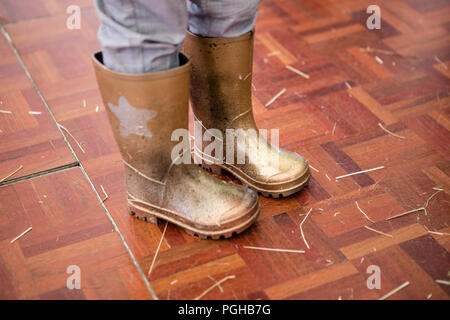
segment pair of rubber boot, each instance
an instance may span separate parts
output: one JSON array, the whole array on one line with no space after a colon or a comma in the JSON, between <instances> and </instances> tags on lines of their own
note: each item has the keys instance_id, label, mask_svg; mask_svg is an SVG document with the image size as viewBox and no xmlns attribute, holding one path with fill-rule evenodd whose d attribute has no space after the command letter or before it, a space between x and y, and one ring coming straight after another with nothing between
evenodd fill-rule
<instances>
[{"instance_id":1,"label":"pair of rubber boot","mask_svg":"<svg viewBox=\"0 0 450 320\"><path fill-rule=\"evenodd\" d=\"M188 32L180 59L180 66L166 71L144 74L130 74L114 72L103 65L101 51L93 55L93 63L99 87L115 138L118 145L125 165L129 213L147 221L157 224L157 217L182 227L190 234L205 239L227 238L248 228L257 219L260 209L257 192L265 196L279 197L293 194L306 185L310 176L308 163L302 156L281 150L267 142L258 132L253 115L251 96L253 46L253 32L234 38L207 38L199 37ZM194 114L195 124L201 128L194 143L193 154L189 142L188 120L189 96ZM242 181L242 185L221 180L203 170L198 164L218 174L223 168ZM217 149L207 152L212 142L221 144L222 151ZM180 137L188 140L187 147L180 147ZM238 139L225 139L231 137L238 136Z\"/></svg>"}]
</instances>

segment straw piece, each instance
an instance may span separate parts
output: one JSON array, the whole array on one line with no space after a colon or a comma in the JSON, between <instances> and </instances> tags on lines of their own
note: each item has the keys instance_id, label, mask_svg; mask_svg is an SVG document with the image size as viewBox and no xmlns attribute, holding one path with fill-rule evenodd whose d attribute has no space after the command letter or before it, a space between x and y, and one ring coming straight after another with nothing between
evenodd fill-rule
<instances>
[{"instance_id":1,"label":"straw piece","mask_svg":"<svg viewBox=\"0 0 450 320\"><path fill-rule=\"evenodd\" d=\"M43 113L39 111L29 111L28 113L32 115L40 115Z\"/></svg>"},{"instance_id":2,"label":"straw piece","mask_svg":"<svg viewBox=\"0 0 450 320\"><path fill-rule=\"evenodd\" d=\"M428 233L433 234L445 236L450 236L450 235L449 233L445 233L433 231L428 230Z\"/></svg>"},{"instance_id":3,"label":"straw piece","mask_svg":"<svg viewBox=\"0 0 450 320\"><path fill-rule=\"evenodd\" d=\"M420 211L424 210L423 211L427 214L427 210L426 209L428 206L429 202L434 196L440 192L444 191L443 190L439 190L437 191L429 197L423 206L419 208L404 212L388 218L384 220L390 220L396 218L412 213Z\"/></svg>"},{"instance_id":4,"label":"straw piece","mask_svg":"<svg viewBox=\"0 0 450 320\"><path fill-rule=\"evenodd\" d=\"M310 248L307 242L303 232L302 226L305 221L312 210L312 208L310 208L310 209L303 220L300 224L300 229L302 237L308 249L310 249Z\"/></svg>"},{"instance_id":5,"label":"straw piece","mask_svg":"<svg viewBox=\"0 0 450 320\"><path fill-rule=\"evenodd\" d=\"M375 221L374 221L368 217L368 216L359 206L357 201L355 201L356 206L361 213L365 216L367 220L373 223L375 223Z\"/></svg>"},{"instance_id":6,"label":"straw piece","mask_svg":"<svg viewBox=\"0 0 450 320\"><path fill-rule=\"evenodd\" d=\"M310 165L309 166L310 168L317 172L319 172L319 170Z\"/></svg>"},{"instance_id":7,"label":"straw piece","mask_svg":"<svg viewBox=\"0 0 450 320\"><path fill-rule=\"evenodd\" d=\"M83 99L83 106L85 109L86 105L86 101L87 100Z\"/></svg>"},{"instance_id":8,"label":"straw piece","mask_svg":"<svg viewBox=\"0 0 450 320\"><path fill-rule=\"evenodd\" d=\"M406 137L398 135L392 132L387 129L380 123L378 123L379 127L386 132L391 135L402 139L406 139L404 138Z\"/></svg>"},{"instance_id":9,"label":"straw piece","mask_svg":"<svg viewBox=\"0 0 450 320\"><path fill-rule=\"evenodd\" d=\"M275 52L271 52L266 55L270 57L271 56L273 56L278 55L282 52L278 51L273 51Z\"/></svg>"},{"instance_id":10,"label":"straw piece","mask_svg":"<svg viewBox=\"0 0 450 320\"><path fill-rule=\"evenodd\" d=\"M267 107L271 104L277 99L284 93L286 92L286 88L283 88L280 92L273 97L270 101L265 104L265 107Z\"/></svg>"},{"instance_id":11,"label":"straw piece","mask_svg":"<svg viewBox=\"0 0 450 320\"><path fill-rule=\"evenodd\" d=\"M307 79L311 78L310 77L309 75L289 65L284 66L291 71Z\"/></svg>"},{"instance_id":12,"label":"straw piece","mask_svg":"<svg viewBox=\"0 0 450 320\"><path fill-rule=\"evenodd\" d=\"M345 84L348 89L352 89L351 85L346 81L345 80Z\"/></svg>"},{"instance_id":13,"label":"straw piece","mask_svg":"<svg viewBox=\"0 0 450 320\"><path fill-rule=\"evenodd\" d=\"M383 296L378 299L379 300L384 300L391 296L402 289L410 284L408 280L407 282L404 283L395 289Z\"/></svg>"},{"instance_id":14,"label":"straw piece","mask_svg":"<svg viewBox=\"0 0 450 320\"><path fill-rule=\"evenodd\" d=\"M366 52L375 52L387 55L400 57L404 58L417 59L417 56L411 56L399 54L395 52L381 49L367 47L365 48L360 48L361 51Z\"/></svg>"},{"instance_id":15,"label":"straw piece","mask_svg":"<svg viewBox=\"0 0 450 320\"><path fill-rule=\"evenodd\" d=\"M68 133L71 138L72 136L72 138L76 143L82 152L85 153L85 152L81 145L69 131L68 129L61 125L62 124L57 123L58 127L60 127L62 129L67 133Z\"/></svg>"},{"instance_id":16,"label":"straw piece","mask_svg":"<svg viewBox=\"0 0 450 320\"><path fill-rule=\"evenodd\" d=\"M432 295L431 293L427 295L427 299L429 299L433 296Z\"/></svg>"},{"instance_id":17,"label":"straw piece","mask_svg":"<svg viewBox=\"0 0 450 320\"><path fill-rule=\"evenodd\" d=\"M15 174L17 172L23 168L22 164L21 166L20 164L19 168L18 168L14 171L6 176L0 180L0 183L4 181Z\"/></svg>"},{"instance_id":18,"label":"straw piece","mask_svg":"<svg viewBox=\"0 0 450 320\"><path fill-rule=\"evenodd\" d=\"M98 112L99 110L99 106L96 106L95 112Z\"/></svg>"},{"instance_id":19,"label":"straw piece","mask_svg":"<svg viewBox=\"0 0 450 320\"><path fill-rule=\"evenodd\" d=\"M435 55L434 58L445 70L449 70L448 69L447 65L443 62Z\"/></svg>"},{"instance_id":20,"label":"straw piece","mask_svg":"<svg viewBox=\"0 0 450 320\"><path fill-rule=\"evenodd\" d=\"M213 289L218 286L222 283L230 279L234 279L235 277L235 275L231 275L224 278L217 282L194 299L195 300L199 300Z\"/></svg>"},{"instance_id":21,"label":"straw piece","mask_svg":"<svg viewBox=\"0 0 450 320\"><path fill-rule=\"evenodd\" d=\"M249 249L260 250L269 251L284 252L301 253L305 253L305 251L303 250L297 250L285 249L271 248L259 247L247 246L243 246L243 248Z\"/></svg>"},{"instance_id":22,"label":"straw piece","mask_svg":"<svg viewBox=\"0 0 450 320\"><path fill-rule=\"evenodd\" d=\"M103 200L101 201L103 202L108 199L108 195L105 190L103 186L101 184L100 186L105 196Z\"/></svg>"},{"instance_id":23,"label":"straw piece","mask_svg":"<svg viewBox=\"0 0 450 320\"><path fill-rule=\"evenodd\" d=\"M355 175L364 173L373 171L378 170L384 168L384 166L379 166L381 167L378 167L370 169L360 171L336 177L335 179L338 179L346 177Z\"/></svg>"},{"instance_id":24,"label":"straw piece","mask_svg":"<svg viewBox=\"0 0 450 320\"><path fill-rule=\"evenodd\" d=\"M0 110L0 113L7 114L12 114L12 112L8 110Z\"/></svg>"},{"instance_id":25,"label":"straw piece","mask_svg":"<svg viewBox=\"0 0 450 320\"><path fill-rule=\"evenodd\" d=\"M450 281L442 280L435 280L436 283L447 285L450 285Z\"/></svg>"},{"instance_id":26,"label":"straw piece","mask_svg":"<svg viewBox=\"0 0 450 320\"><path fill-rule=\"evenodd\" d=\"M388 237L393 238L393 236L391 235L380 231L369 227L368 226L364 226L365 228L369 230L377 233Z\"/></svg>"},{"instance_id":27,"label":"straw piece","mask_svg":"<svg viewBox=\"0 0 450 320\"><path fill-rule=\"evenodd\" d=\"M14 239L10 241L10 245L11 244L20 238L24 235L31 230L32 230L32 227L29 227L28 229L23 232L15 238Z\"/></svg>"},{"instance_id":28,"label":"straw piece","mask_svg":"<svg viewBox=\"0 0 450 320\"><path fill-rule=\"evenodd\" d=\"M176 279L172 281L171 280L170 285L173 285L178 282L178 279Z\"/></svg>"},{"instance_id":29,"label":"straw piece","mask_svg":"<svg viewBox=\"0 0 450 320\"><path fill-rule=\"evenodd\" d=\"M160 247L164 238L165 233L168 225L168 221L166 221L166 224L163 232L161 238L154 256L150 267L147 276L147 278L149 278L153 268L155 262L160 249Z\"/></svg>"},{"instance_id":30,"label":"straw piece","mask_svg":"<svg viewBox=\"0 0 450 320\"><path fill-rule=\"evenodd\" d=\"M335 122L332 130L332 137L334 135L337 124L337 122Z\"/></svg>"},{"instance_id":31,"label":"straw piece","mask_svg":"<svg viewBox=\"0 0 450 320\"><path fill-rule=\"evenodd\" d=\"M223 293L223 289L221 285L219 283L217 286L221 292L222 293ZM208 276L208 278L210 278L214 283L218 283L217 282L212 276Z\"/></svg>"},{"instance_id":32,"label":"straw piece","mask_svg":"<svg viewBox=\"0 0 450 320\"><path fill-rule=\"evenodd\" d=\"M376 61L380 64L384 64L383 60L377 56L374 57Z\"/></svg>"}]
</instances>

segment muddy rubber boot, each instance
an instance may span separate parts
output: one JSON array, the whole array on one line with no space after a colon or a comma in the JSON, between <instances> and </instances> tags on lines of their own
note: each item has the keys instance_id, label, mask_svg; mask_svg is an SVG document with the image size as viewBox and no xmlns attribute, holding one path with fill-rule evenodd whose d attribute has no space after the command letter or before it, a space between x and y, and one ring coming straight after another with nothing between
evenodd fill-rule
<instances>
[{"instance_id":1,"label":"muddy rubber boot","mask_svg":"<svg viewBox=\"0 0 450 320\"><path fill-rule=\"evenodd\" d=\"M253 114L251 96L253 45L253 30L239 37L233 38L208 38L200 37L188 32L182 51L188 56L192 63L191 82L191 103L195 116L195 120L200 121L204 131L212 128L219 129L222 133L221 137L225 145L224 150L228 149L235 153L233 157L225 159L204 152L207 142L195 143L195 150L196 156L202 159L204 167L219 173L223 168L235 176L243 183L267 197L273 197L288 196L298 191L308 183L310 176L309 166L305 158L295 153L281 150L267 142L261 135L253 134L258 131ZM245 138L228 140L226 134L226 129L243 129ZM246 150L245 163L238 161L238 150ZM250 155L262 150L262 156L254 158Z\"/></svg>"},{"instance_id":2,"label":"muddy rubber boot","mask_svg":"<svg viewBox=\"0 0 450 320\"><path fill-rule=\"evenodd\" d=\"M130 74L115 72L105 67L102 62L102 54L99 52L93 55L93 63L98 84L109 120L125 166L129 213L150 222L157 223L157 217L182 227L190 234L204 239L209 238L217 239L221 237L227 238L248 228L258 216L260 209L256 193L249 188L220 180L207 173L191 161L191 149L188 142L187 148L177 149L179 137L186 132L188 141L188 110L190 63L184 55L180 54L180 66L166 71L144 74ZM177 164L182 159L187 160L188 164ZM180 131L181 135L174 134Z\"/></svg>"}]
</instances>

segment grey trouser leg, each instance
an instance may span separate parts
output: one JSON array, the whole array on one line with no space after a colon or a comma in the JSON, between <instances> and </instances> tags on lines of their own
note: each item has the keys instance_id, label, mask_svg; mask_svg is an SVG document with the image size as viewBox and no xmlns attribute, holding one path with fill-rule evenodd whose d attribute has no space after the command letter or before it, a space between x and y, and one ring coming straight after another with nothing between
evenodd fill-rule
<instances>
[{"instance_id":1,"label":"grey trouser leg","mask_svg":"<svg viewBox=\"0 0 450 320\"><path fill-rule=\"evenodd\" d=\"M187 24L187 12L185 0L94 0L101 21L101 25L98 32L98 37L103 54L103 61L106 66L114 71L130 73L145 73L169 69L179 65L178 54L185 36Z\"/></svg>"},{"instance_id":2,"label":"grey trouser leg","mask_svg":"<svg viewBox=\"0 0 450 320\"><path fill-rule=\"evenodd\" d=\"M235 37L243 34L253 29L260 0L186 0L163 0L94 0L101 23L98 33L98 37L103 54L103 62L109 68L115 71L129 73L146 73L170 69L179 65L178 55L185 37L189 16L189 30L194 34L207 37Z\"/></svg>"},{"instance_id":3,"label":"grey trouser leg","mask_svg":"<svg viewBox=\"0 0 450 320\"><path fill-rule=\"evenodd\" d=\"M260 0L187 0L189 19L189 31L199 36L208 37L237 37L246 33L253 29L257 14L257 10Z\"/></svg>"}]
</instances>

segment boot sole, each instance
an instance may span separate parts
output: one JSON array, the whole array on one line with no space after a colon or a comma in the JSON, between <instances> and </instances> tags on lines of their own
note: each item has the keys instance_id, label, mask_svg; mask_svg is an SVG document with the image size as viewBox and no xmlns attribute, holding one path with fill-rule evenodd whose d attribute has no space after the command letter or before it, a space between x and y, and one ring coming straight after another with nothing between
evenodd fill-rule
<instances>
[{"instance_id":1,"label":"boot sole","mask_svg":"<svg viewBox=\"0 0 450 320\"><path fill-rule=\"evenodd\" d=\"M137 218L154 224L158 224L158 219L164 220L172 223L184 229L187 234L204 240L209 239L215 240L226 239L241 233L251 226L259 216L260 210L259 202L256 202L248 214L250 217L246 220L235 226L228 227L222 230L214 230L200 229L179 220L177 220L173 213L166 211L163 209L154 208L150 209L139 206L135 204L128 203L128 210L129 214Z\"/></svg>"},{"instance_id":2,"label":"boot sole","mask_svg":"<svg viewBox=\"0 0 450 320\"><path fill-rule=\"evenodd\" d=\"M241 176L237 173L227 167L216 164L208 164L203 161L202 160L202 164L198 165L204 169L212 173L220 175L225 171L230 173L238 179L245 185L250 188L254 190L259 194L265 197L270 198L274 198L287 197L299 191L305 187L308 183L311 176L309 168L306 174L302 176L298 183L294 186L286 189L277 189L271 190L262 188L254 185L250 182Z\"/></svg>"}]
</instances>

